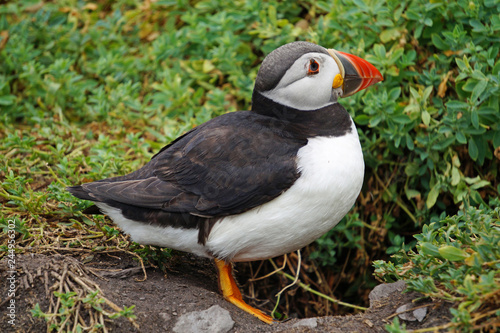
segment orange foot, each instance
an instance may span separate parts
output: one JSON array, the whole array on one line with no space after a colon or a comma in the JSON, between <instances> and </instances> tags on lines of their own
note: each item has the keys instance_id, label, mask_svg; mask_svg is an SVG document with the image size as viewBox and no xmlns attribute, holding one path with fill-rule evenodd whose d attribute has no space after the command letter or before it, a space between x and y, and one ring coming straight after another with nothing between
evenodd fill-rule
<instances>
[{"instance_id":1,"label":"orange foot","mask_svg":"<svg viewBox=\"0 0 500 333\"><path fill-rule=\"evenodd\" d=\"M265 314L259 310L254 308L247 304L243 301L241 293L233 277L232 272L232 268L231 264L219 259L215 259L216 266L218 270L219 278L219 286L224 298L231 303L243 310L255 316L265 323L270 324L274 322L273 318Z\"/></svg>"}]
</instances>

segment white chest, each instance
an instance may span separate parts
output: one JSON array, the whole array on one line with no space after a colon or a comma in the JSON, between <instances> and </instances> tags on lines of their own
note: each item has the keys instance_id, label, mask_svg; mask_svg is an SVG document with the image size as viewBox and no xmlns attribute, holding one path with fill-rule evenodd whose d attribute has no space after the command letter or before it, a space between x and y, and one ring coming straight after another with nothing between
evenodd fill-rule
<instances>
[{"instance_id":1,"label":"white chest","mask_svg":"<svg viewBox=\"0 0 500 333\"><path fill-rule=\"evenodd\" d=\"M269 258L294 251L310 243L335 226L351 208L359 194L362 185L364 172L364 161L357 133L353 123L353 129L350 134L340 137L318 137L309 140L307 145L299 150L297 158L297 165L301 175L291 188L272 201L239 215L226 217L220 222L216 223L211 232L206 245L209 251L217 256L235 261L246 261Z\"/></svg>"}]
</instances>

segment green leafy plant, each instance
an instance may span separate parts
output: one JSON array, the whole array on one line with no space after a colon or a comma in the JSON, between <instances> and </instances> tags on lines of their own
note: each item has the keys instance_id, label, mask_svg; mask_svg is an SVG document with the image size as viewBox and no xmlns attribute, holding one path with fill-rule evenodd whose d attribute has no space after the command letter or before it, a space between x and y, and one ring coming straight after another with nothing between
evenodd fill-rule
<instances>
[{"instance_id":1,"label":"green leafy plant","mask_svg":"<svg viewBox=\"0 0 500 333\"><path fill-rule=\"evenodd\" d=\"M498 244L500 237L500 201L497 197L487 205L482 204L479 208L468 207L451 217L442 216L436 221L424 226L422 232L414 236L417 241L416 251L402 251L392 257L395 262L374 261L375 273L380 279L389 282L393 282L397 280L405 280L409 290L415 290L435 300L442 300L455 304L451 310L453 320L449 327L465 332L481 328L495 327L500 324L499 316L500 274L500 251Z\"/></svg>"},{"instance_id":2,"label":"green leafy plant","mask_svg":"<svg viewBox=\"0 0 500 333\"><path fill-rule=\"evenodd\" d=\"M130 249L139 256L145 263L159 268L163 271L166 271L168 260L172 255L172 250L170 249L162 248L154 246L145 246L134 242Z\"/></svg>"},{"instance_id":3,"label":"green leafy plant","mask_svg":"<svg viewBox=\"0 0 500 333\"><path fill-rule=\"evenodd\" d=\"M24 219L20 219L15 217L13 218L7 218L3 217L1 218L0 219L0 229L1 227L2 231L4 234L8 234L10 230L14 230L15 234L20 234L22 235L22 239L31 237L31 235L26 224L26 220Z\"/></svg>"}]
</instances>

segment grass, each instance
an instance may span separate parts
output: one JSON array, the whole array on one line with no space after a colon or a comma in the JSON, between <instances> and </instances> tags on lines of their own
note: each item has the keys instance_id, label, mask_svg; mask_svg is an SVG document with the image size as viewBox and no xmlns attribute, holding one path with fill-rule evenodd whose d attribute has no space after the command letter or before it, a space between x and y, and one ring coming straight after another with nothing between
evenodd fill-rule
<instances>
[{"instance_id":1,"label":"grass","mask_svg":"<svg viewBox=\"0 0 500 333\"><path fill-rule=\"evenodd\" d=\"M274 1L149 1L127 0L86 2L69 0L63 2L13 1L0 6L0 155L0 200L3 206L0 215L0 258L9 255L8 230L14 225L16 253L59 251L73 253L122 250L158 266L171 252L130 243L105 217L86 217L79 212L90 204L76 199L67 193L64 187L133 171L147 162L161 147L188 130L220 114L248 108L258 67L263 57L278 46L296 40L306 40L363 56L381 70L385 82L341 101L353 117L358 127L367 166L364 189L354 209L338 226L306 250L308 267L314 267L324 279L305 274L306 283L315 285L322 294L339 296L344 300L366 299L366 292L374 286L372 261L383 258L387 264L378 263L375 268L412 281L435 274L431 268L421 267L419 272L404 271L408 265L416 266L433 256L446 269L466 265L479 240L485 244L495 244L496 237L474 238L472 243L450 243L443 236L423 240L413 235L446 232L449 222L459 219L453 232L468 224L462 232L481 229L483 219L466 219L474 208L493 218L492 229L499 228L494 219L499 191L500 127L499 7L495 1L364 1L360 0L280 2ZM479 328L498 314L479 317L497 304L486 297L473 300L474 307L459 305L472 301L457 290L465 281L445 285L454 278L444 275L433 297L442 290L456 299L455 327ZM493 274L492 290L498 290L499 267L480 264L466 283L479 286L483 275ZM330 306L318 309L312 306L303 313L331 314ZM467 256L460 260L449 260L448 255Z\"/></svg>"}]
</instances>

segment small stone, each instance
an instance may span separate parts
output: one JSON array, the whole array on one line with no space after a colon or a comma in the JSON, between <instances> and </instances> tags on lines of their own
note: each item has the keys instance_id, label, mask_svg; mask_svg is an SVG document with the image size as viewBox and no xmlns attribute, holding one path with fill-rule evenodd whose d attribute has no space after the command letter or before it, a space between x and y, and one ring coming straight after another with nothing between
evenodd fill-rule
<instances>
[{"instance_id":1,"label":"small stone","mask_svg":"<svg viewBox=\"0 0 500 333\"><path fill-rule=\"evenodd\" d=\"M373 322L368 319L365 319L363 322L364 324L371 328L374 326Z\"/></svg>"},{"instance_id":2,"label":"small stone","mask_svg":"<svg viewBox=\"0 0 500 333\"><path fill-rule=\"evenodd\" d=\"M234 323L228 311L217 305L215 305L206 310L190 312L179 317L173 330L175 333L203 333L216 332L225 333L232 329L234 325Z\"/></svg>"},{"instance_id":3,"label":"small stone","mask_svg":"<svg viewBox=\"0 0 500 333\"><path fill-rule=\"evenodd\" d=\"M170 321L171 320L171 316L167 313L162 312L164 313L159 313L159 316L166 322Z\"/></svg>"},{"instance_id":4,"label":"small stone","mask_svg":"<svg viewBox=\"0 0 500 333\"><path fill-rule=\"evenodd\" d=\"M424 308L420 308L413 311L413 313L416 319L420 322L422 322L425 317L427 313L427 307L422 307Z\"/></svg>"},{"instance_id":5,"label":"small stone","mask_svg":"<svg viewBox=\"0 0 500 333\"><path fill-rule=\"evenodd\" d=\"M427 313L427 307L419 308L412 310L415 307L413 303L407 303L407 304L400 306L396 311L397 315L398 313L399 318L408 321L417 321L417 319L420 323L425 317Z\"/></svg>"},{"instance_id":6,"label":"small stone","mask_svg":"<svg viewBox=\"0 0 500 333\"><path fill-rule=\"evenodd\" d=\"M387 297L391 294L395 292L402 292L405 288L406 290L406 283L402 280L392 283L378 285L371 291L369 295L370 303L370 307L374 306L374 302L379 301Z\"/></svg>"},{"instance_id":7,"label":"small stone","mask_svg":"<svg viewBox=\"0 0 500 333\"><path fill-rule=\"evenodd\" d=\"M397 308L396 313L397 313L399 318L408 321L416 321L416 319L410 310L412 308L413 304L411 303L407 303Z\"/></svg>"},{"instance_id":8,"label":"small stone","mask_svg":"<svg viewBox=\"0 0 500 333\"><path fill-rule=\"evenodd\" d=\"M313 328L317 327L317 319L315 318L306 318L308 319L304 319L300 320L293 325L292 327L304 327Z\"/></svg>"}]
</instances>

